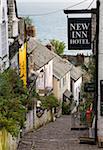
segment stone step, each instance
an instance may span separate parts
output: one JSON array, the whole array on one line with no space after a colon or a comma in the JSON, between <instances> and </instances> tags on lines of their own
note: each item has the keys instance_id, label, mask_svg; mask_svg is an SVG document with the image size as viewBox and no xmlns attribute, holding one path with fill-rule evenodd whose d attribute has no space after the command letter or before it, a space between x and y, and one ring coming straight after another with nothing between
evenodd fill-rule
<instances>
[{"instance_id":1,"label":"stone step","mask_svg":"<svg viewBox=\"0 0 103 150\"><path fill-rule=\"evenodd\" d=\"M95 139L96 138L84 137L80 137L80 144L86 144L95 145L96 144Z\"/></svg>"}]
</instances>

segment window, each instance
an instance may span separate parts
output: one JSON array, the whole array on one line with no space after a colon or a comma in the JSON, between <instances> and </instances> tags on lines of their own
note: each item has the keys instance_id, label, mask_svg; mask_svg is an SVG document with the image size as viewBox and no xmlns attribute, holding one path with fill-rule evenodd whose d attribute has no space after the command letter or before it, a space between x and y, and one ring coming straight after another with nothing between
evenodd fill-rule
<instances>
[{"instance_id":1,"label":"window","mask_svg":"<svg viewBox=\"0 0 103 150\"><path fill-rule=\"evenodd\" d=\"M72 93L73 91L73 82L71 78L70 83L70 87Z\"/></svg>"},{"instance_id":2,"label":"window","mask_svg":"<svg viewBox=\"0 0 103 150\"><path fill-rule=\"evenodd\" d=\"M33 63L33 55L30 55L30 62Z\"/></svg>"},{"instance_id":3,"label":"window","mask_svg":"<svg viewBox=\"0 0 103 150\"><path fill-rule=\"evenodd\" d=\"M63 79L63 87L66 83L66 75Z\"/></svg>"},{"instance_id":4,"label":"window","mask_svg":"<svg viewBox=\"0 0 103 150\"><path fill-rule=\"evenodd\" d=\"M51 73L51 65L49 65L49 76Z\"/></svg>"}]
</instances>

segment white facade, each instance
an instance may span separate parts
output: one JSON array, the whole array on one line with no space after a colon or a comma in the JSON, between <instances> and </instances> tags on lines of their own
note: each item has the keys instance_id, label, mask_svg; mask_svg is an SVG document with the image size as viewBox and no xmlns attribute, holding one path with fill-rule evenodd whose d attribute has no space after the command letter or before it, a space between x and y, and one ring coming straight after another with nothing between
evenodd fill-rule
<instances>
[{"instance_id":1,"label":"white facade","mask_svg":"<svg viewBox=\"0 0 103 150\"><path fill-rule=\"evenodd\" d=\"M60 79L60 94L59 92L60 96L59 94L59 99L63 100L63 95L66 90L70 91L70 71L68 72L67 73L64 77Z\"/></svg>"},{"instance_id":2,"label":"white facade","mask_svg":"<svg viewBox=\"0 0 103 150\"><path fill-rule=\"evenodd\" d=\"M8 42L8 25L7 10L7 0L1 0L0 7L0 71L2 71L8 68L9 66L9 57Z\"/></svg>"},{"instance_id":3,"label":"white facade","mask_svg":"<svg viewBox=\"0 0 103 150\"><path fill-rule=\"evenodd\" d=\"M16 7L16 1L14 0L7 0L8 2L8 24L9 38L17 37L18 35L18 23L19 19L17 18L17 14L16 10L17 8L16 9L17 5Z\"/></svg>"},{"instance_id":4,"label":"white facade","mask_svg":"<svg viewBox=\"0 0 103 150\"><path fill-rule=\"evenodd\" d=\"M52 89L53 87L53 60L50 61L44 66L37 71L38 76L37 79L36 84L36 88L37 92L39 90L45 90L47 88L48 89Z\"/></svg>"},{"instance_id":5,"label":"white facade","mask_svg":"<svg viewBox=\"0 0 103 150\"><path fill-rule=\"evenodd\" d=\"M99 56L98 63L98 117L97 124L98 122L97 127L98 129L97 130L98 140L103 142L103 116L101 116L100 111L100 80L103 80L103 0L100 0L100 16L99 31L99 53L98 58Z\"/></svg>"},{"instance_id":6,"label":"white facade","mask_svg":"<svg viewBox=\"0 0 103 150\"><path fill-rule=\"evenodd\" d=\"M76 81L74 82L73 93L74 91L73 97L74 95L74 101L76 101L78 106L79 102L79 96L81 88L82 82L82 77L81 77Z\"/></svg>"},{"instance_id":7,"label":"white facade","mask_svg":"<svg viewBox=\"0 0 103 150\"><path fill-rule=\"evenodd\" d=\"M63 77L59 79L54 76L53 79L53 92L55 96L59 101L60 99L62 104L63 96L63 95L66 90L70 91L70 71L68 71Z\"/></svg>"},{"instance_id":8,"label":"white facade","mask_svg":"<svg viewBox=\"0 0 103 150\"><path fill-rule=\"evenodd\" d=\"M15 18L13 20L13 37L17 37L18 35L18 20L20 19L16 18L16 15Z\"/></svg>"}]
</instances>

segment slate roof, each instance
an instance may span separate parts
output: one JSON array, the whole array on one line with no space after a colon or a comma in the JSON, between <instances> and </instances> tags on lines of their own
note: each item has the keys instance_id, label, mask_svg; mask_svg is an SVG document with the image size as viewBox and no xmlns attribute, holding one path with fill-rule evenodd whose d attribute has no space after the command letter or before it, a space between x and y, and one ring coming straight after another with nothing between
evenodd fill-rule
<instances>
[{"instance_id":1,"label":"slate roof","mask_svg":"<svg viewBox=\"0 0 103 150\"><path fill-rule=\"evenodd\" d=\"M28 57L31 53L33 57L33 61L36 68L34 69L38 69L42 67L55 57L53 53L49 52L51 51L39 42L35 40L36 39L31 37L28 42L27 47L27 49Z\"/></svg>"},{"instance_id":2,"label":"slate roof","mask_svg":"<svg viewBox=\"0 0 103 150\"><path fill-rule=\"evenodd\" d=\"M53 54L55 55L55 58L53 60L54 65L53 66L53 75L57 78L59 79L63 77L66 73L70 71L70 74L71 76L75 81L79 79L83 74L82 70L79 68L75 67L72 63L65 59L63 59L59 56L57 54Z\"/></svg>"},{"instance_id":3,"label":"slate roof","mask_svg":"<svg viewBox=\"0 0 103 150\"><path fill-rule=\"evenodd\" d=\"M60 79L61 78L67 73L71 70L72 64L68 61L65 59L65 60L61 58L61 57L56 54L55 55L54 53L55 57L53 60L53 65L54 63L53 68L53 74L56 78Z\"/></svg>"},{"instance_id":4,"label":"slate roof","mask_svg":"<svg viewBox=\"0 0 103 150\"><path fill-rule=\"evenodd\" d=\"M72 96L72 92L70 92L67 88L66 90L63 94L67 97L70 98L71 94Z\"/></svg>"},{"instance_id":5,"label":"slate roof","mask_svg":"<svg viewBox=\"0 0 103 150\"><path fill-rule=\"evenodd\" d=\"M76 67L73 65L71 71L71 75L72 79L76 80L75 81L79 79L83 74L82 70L81 69Z\"/></svg>"},{"instance_id":6,"label":"slate roof","mask_svg":"<svg viewBox=\"0 0 103 150\"><path fill-rule=\"evenodd\" d=\"M58 55L55 53L51 51L46 47L40 43L41 42L35 40L35 38L31 37L28 42L27 46L27 50L28 56L31 54L32 54L33 58L34 65L37 70L42 67L46 64L51 60L53 59L53 75L58 79L60 79L64 77L64 75L70 71L71 75L71 77L75 80L79 79L82 75L82 71L78 68L77 68L67 60L62 58Z\"/></svg>"}]
</instances>

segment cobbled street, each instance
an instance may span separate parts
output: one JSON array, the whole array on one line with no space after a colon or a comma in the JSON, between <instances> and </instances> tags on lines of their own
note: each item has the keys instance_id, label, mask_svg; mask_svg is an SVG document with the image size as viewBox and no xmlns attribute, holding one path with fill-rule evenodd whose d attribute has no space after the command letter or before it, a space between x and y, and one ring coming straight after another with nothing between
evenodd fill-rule
<instances>
[{"instance_id":1,"label":"cobbled street","mask_svg":"<svg viewBox=\"0 0 103 150\"><path fill-rule=\"evenodd\" d=\"M71 131L71 116L62 116L61 118L57 118L57 120L46 125L37 130L38 131L31 132L25 135L24 136L21 140L21 141L18 147L18 150L99 150L98 146L94 145L83 144L79 144L79 138L80 136L84 136L86 135L88 131Z\"/></svg>"}]
</instances>

